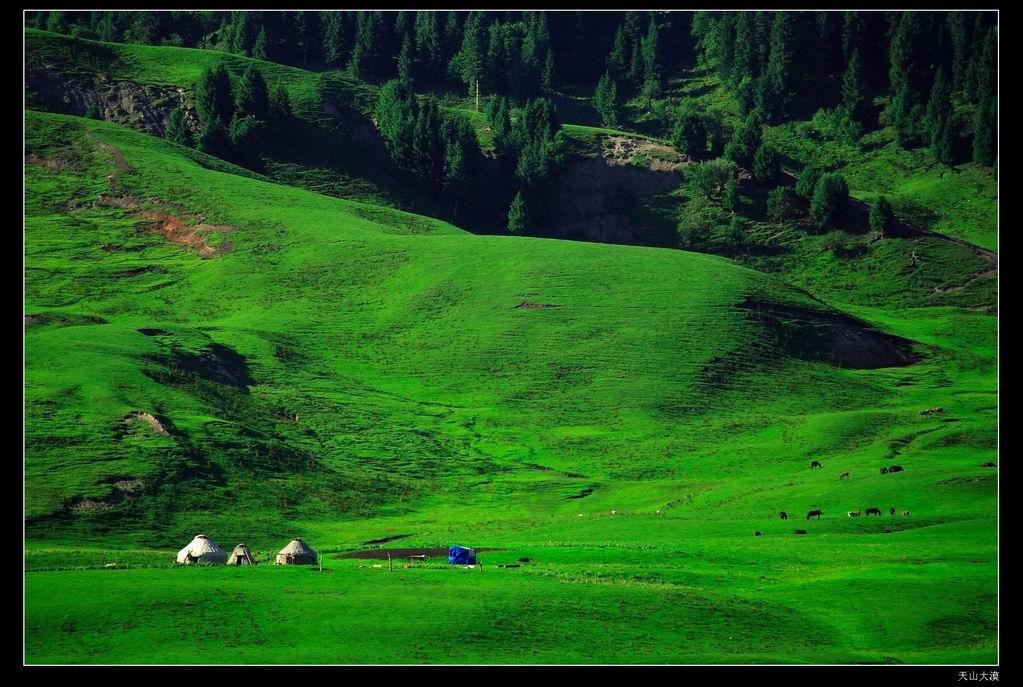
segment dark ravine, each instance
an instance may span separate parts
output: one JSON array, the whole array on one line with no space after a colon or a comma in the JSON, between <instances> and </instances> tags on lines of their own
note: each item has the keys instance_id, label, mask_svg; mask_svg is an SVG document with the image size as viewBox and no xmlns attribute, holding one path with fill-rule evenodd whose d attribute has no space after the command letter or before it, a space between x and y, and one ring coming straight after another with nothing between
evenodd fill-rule
<instances>
[{"instance_id":1,"label":"dark ravine","mask_svg":"<svg viewBox=\"0 0 1023 687\"><path fill-rule=\"evenodd\" d=\"M763 328L779 349L797 358L825 362L850 369L873 369L911 365L920 359L911 340L877 331L868 324L845 314L789 305L785 305L748 298L738 306L748 312Z\"/></svg>"}]
</instances>

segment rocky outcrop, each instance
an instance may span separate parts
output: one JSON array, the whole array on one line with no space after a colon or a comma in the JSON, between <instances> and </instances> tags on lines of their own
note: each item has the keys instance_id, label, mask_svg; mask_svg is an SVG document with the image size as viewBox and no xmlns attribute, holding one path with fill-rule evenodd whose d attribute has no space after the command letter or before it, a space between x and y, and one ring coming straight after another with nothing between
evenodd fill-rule
<instances>
[{"instance_id":1,"label":"rocky outcrop","mask_svg":"<svg viewBox=\"0 0 1023 687\"><path fill-rule=\"evenodd\" d=\"M127 81L117 81L101 75L75 75L63 74L51 67L33 65L26 69L26 88L33 90L52 112L82 116L92 105L97 108L102 119L116 123L128 125L154 135L163 135L169 113L178 106L182 106L193 131L198 131L199 125L194 106L187 97L183 88L150 86Z\"/></svg>"}]
</instances>

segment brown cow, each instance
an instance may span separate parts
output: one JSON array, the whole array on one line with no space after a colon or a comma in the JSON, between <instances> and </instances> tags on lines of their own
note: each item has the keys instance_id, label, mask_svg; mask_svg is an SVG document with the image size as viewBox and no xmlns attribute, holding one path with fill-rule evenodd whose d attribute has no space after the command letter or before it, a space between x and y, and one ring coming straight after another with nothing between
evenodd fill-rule
<instances>
[{"instance_id":1,"label":"brown cow","mask_svg":"<svg viewBox=\"0 0 1023 687\"><path fill-rule=\"evenodd\" d=\"M901 466L895 465L893 465L888 467L888 472L890 473L894 473L904 471L904 470Z\"/></svg>"},{"instance_id":2,"label":"brown cow","mask_svg":"<svg viewBox=\"0 0 1023 687\"><path fill-rule=\"evenodd\" d=\"M810 464L811 469L813 469L822 468L822 464L818 461L817 460L813 460Z\"/></svg>"},{"instance_id":3,"label":"brown cow","mask_svg":"<svg viewBox=\"0 0 1023 687\"><path fill-rule=\"evenodd\" d=\"M849 511L847 515L849 516L847 517L859 517L861 513L862 512L858 510L856 511Z\"/></svg>"},{"instance_id":4,"label":"brown cow","mask_svg":"<svg viewBox=\"0 0 1023 687\"><path fill-rule=\"evenodd\" d=\"M910 514L911 513L907 510L903 510L901 514L903 516L909 516Z\"/></svg>"},{"instance_id":5,"label":"brown cow","mask_svg":"<svg viewBox=\"0 0 1023 687\"><path fill-rule=\"evenodd\" d=\"M842 479L849 478L850 474L848 471L847 471L840 474L839 479Z\"/></svg>"},{"instance_id":6,"label":"brown cow","mask_svg":"<svg viewBox=\"0 0 1023 687\"><path fill-rule=\"evenodd\" d=\"M820 519L822 515L822 510L812 510L807 513L806 519L809 520L814 517Z\"/></svg>"}]
</instances>

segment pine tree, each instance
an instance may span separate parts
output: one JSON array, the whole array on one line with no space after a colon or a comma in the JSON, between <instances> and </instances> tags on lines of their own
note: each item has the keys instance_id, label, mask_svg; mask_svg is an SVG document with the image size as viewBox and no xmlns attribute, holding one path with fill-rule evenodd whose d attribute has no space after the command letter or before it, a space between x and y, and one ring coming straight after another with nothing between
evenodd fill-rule
<instances>
[{"instance_id":1,"label":"pine tree","mask_svg":"<svg viewBox=\"0 0 1023 687\"><path fill-rule=\"evenodd\" d=\"M796 184L795 189L796 194L802 198L808 200L812 197L818 181L821 175L820 171L817 168L807 165L802 170Z\"/></svg>"},{"instance_id":2,"label":"pine tree","mask_svg":"<svg viewBox=\"0 0 1023 687\"><path fill-rule=\"evenodd\" d=\"M381 78L387 74L385 55L382 50L385 40L384 16L380 11L358 12L356 34L350 62L350 68L359 78Z\"/></svg>"},{"instance_id":3,"label":"pine tree","mask_svg":"<svg viewBox=\"0 0 1023 687\"><path fill-rule=\"evenodd\" d=\"M402 82L411 84L413 79L412 43L410 34L406 33L403 38L401 50L398 56L398 79Z\"/></svg>"},{"instance_id":4,"label":"pine tree","mask_svg":"<svg viewBox=\"0 0 1023 687\"><path fill-rule=\"evenodd\" d=\"M708 133L704 119L697 112L687 111L677 117L672 130L672 144L674 148L688 157L694 159L702 158L706 152L708 140Z\"/></svg>"},{"instance_id":5,"label":"pine tree","mask_svg":"<svg viewBox=\"0 0 1023 687\"><path fill-rule=\"evenodd\" d=\"M997 155L998 145L997 112L997 99L992 93L983 96L977 108L974 120L973 153L973 160L977 163L990 166L995 164Z\"/></svg>"},{"instance_id":6,"label":"pine tree","mask_svg":"<svg viewBox=\"0 0 1023 687\"><path fill-rule=\"evenodd\" d=\"M230 142L228 136L228 131L221 118L213 118L206 121L201 131L200 136L197 142L197 148L201 151L213 156L225 158L229 156L230 152Z\"/></svg>"},{"instance_id":7,"label":"pine tree","mask_svg":"<svg viewBox=\"0 0 1023 687\"><path fill-rule=\"evenodd\" d=\"M206 125L216 120L220 122L222 127L226 131L227 123L230 122L234 109L234 101L230 76L223 65L219 65L204 70L196 90L196 109L201 124L205 132Z\"/></svg>"},{"instance_id":8,"label":"pine tree","mask_svg":"<svg viewBox=\"0 0 1023 687\"><path fill-rule=\"evenodd\" d=\"M891 204L885 196L879 196L876 202L871 206L868 217L868 226L874 231L884 235L888 232L894 220L894 212Z\"/></svg>"},{"instance_id":9,"label":"pine tree","mask_svg":"<svg viewBox=\"0 0 1023 687\"><path fill-rule=\"evenodd\" d=\"M847 205L849 193L846 181L839 173L829 173L821 176L816 185L811 202L810 211L811 217L819 228L823 228L832 222Z\"/></svg>"},{"instance_id":10,"label":"pine tree","mask_svg":"<svg viewBox=\"0 0 1023 687\"><path fill-rule=\"evenodd\" d=\"M429 187L435 187L440 185L443 169L444 146L441 137L441 119L435 97L431 96L425 100L418 109L412 134L412 144L413 168L419 181Z\"/></svg>"},{"instance_id":11,"label":"pine tree","mask_svg":"<svg viewBox=\"0 0 1023 687\"><path fill-rule=\"evenodd\" d=\"M268 109L268 121L270 125L280 131L288 122L292 115L290 100L287 90L282 84L277 84L270 93Z\"/></svg>"},{"instance_id":12,"label":"pine tree","mask_svg":"<svg viewBox=\"0 0 1023 687\"><path fill-rule=\"evenodd\" d=\"M617 86L610 73L606 71L601 78L596 86L592 100L594 107L600 114L605 126L614 126L618 124L620 113L620 103L618 97Z\"/></svg>"},{"instance_id":13,"label":"pine tree","mask_svg":"<svg viewBox=\"0 0 1023 687\"><path fill-rule=\"evenodd\" d=\"M555 73L555 67L553 49L548 47L545 59L541 83L542 90L548 94L554 93ZM617 87L615 84L615 89L617 92Z\"/></svg>"},{"instance_id":14,"label":"pine tree","mask_svg":"<svg viewBox=\"0 0 1023 687\"><path fill-rule=\"evenodd\" d=\"M752 166L754 157L762 142L762 128L755 110L738 126L725 148L725 157L730 160L748 169Z\"/></svg>"},{"instance_id":15,"label":"pine tree","mask_svg":"<svg viewBox=\"0 0 1023 687\"><path fill-rule=\"evenodd\" d=\"M741 204L737 186L737 182L735 178L731 178L726 184L723 199L723 206L728 210L734 212L739 211Z\"/></svg>"},{"instance_id":16,"label":"pine tree","mask_svg":"<svg viewBox=\"0 0 1023 687\"><path fill-rule=\"evenodd\" d=\"M945 75L945 69L941 68L937 73L928 103L927 111L924 120L932 153L938 160L946 164L953 164L955 160L955 145L952 132L952 100L951 85Z\"/></svg>"},{"instance_id":17,"label":"pine tree","mask_svg":"<svg viewBox=\"0 0 1023 687\"><path fill-rule=\"evenodd\" d=\"M259 69L253 66L248 66L239 81L236 97L236 112L242 116L250 115L261 121L266 121L269 105L269 97L267 85Z\"/></svg>"},{"instance_id":18,"label":"pine tree","mask_svg":"<svg viewBox=\"0 0 1023 687\"><path fill-rule=\"evenodd\" d=\"M478 79L483 77L485 69L489 34L484 13L474 11L469 13L464 27L461 48L452 61L451 67L466 86L470 95L475 94Z\"/></svg>"},{"instance_id":19,"label":"pine tree","mask_svg":"<svg viewBox=\"0 0 1023 687\"><path fill-rule=\"evenodd\" d=\"M411 172L415 167L414 144L415 130L418 117L418 104L409 84L396 80L392 80L385 83L380 90L376 113L377 124L392 161L397 168Z\"/></svg>"},{"instance_id":20,"label":"pine tree","mask_svg":"<svg viewBox=\"0 0 1023 687\"><path fill-rule=\"evenodd\" d=\"M500 152L507 150L512 145L511 136L512 128L510 114L510 105L506 96L495 96L488 101L485 110L485 116L487 123L491 130L496 149Z\"/></svg>"},{"instance_id":21,"label":"pine tree","mask_svg":"<svg viewBox=\"0 0 1023 687\"><path fill-rule=\"evenodd\" d=\"M952 45L952 83L954 94L961 95L966 93L966 86L970 64L973 23L973 18L969 12L948 12L947 23Z\"/></svg>"},{"instance_id":22,"label":"pine tree","mask_svg":"<svg viewBox=\"0 0 1023 687\"><path fill-rule=\"evenodd\" d=\"M179 145L190 147L194 146L194 140L183 109L180 106L173 109L168 117L165 133L165 138Z\"/></svg>"},{"instance_id":23,"label":"pine tree","mask_svg":"<svg viewBox=\"0 0 1023 687\"><path fill-rule=\"evenodd\" d=\"M251 116L241 116L236 113L228 130L229 150L228 157L237 164L250 168L259 168L259 153L261 145L261 131L262 125Z\"/></svg>"},{"instance_id":24,"label":"pine tree","mask_svg":"<svg viewBox=\"0 0 1023 687\"><path fill-rule=\"evenodd\" d=\"M847 116L853 120L862 124L866 124L866 100L865 87L862 74L862 63L858 48L854 48L843 78L841 91L842 97L842 106Z\"/></svg>"},{"instance_id":25,"label":"pine tree","mask_svg":"<svg viewBox=\"0 0 1023 687\"><path fill-rule=\"evenodd\" d=\"M780 163L777 155L774 149L762 143L757 150L754 159L752 172L755 179L762 182L770 182L780 173Z\"/></svg>"},{"instance_id":26,"label":"pine tree","mask_svg":"<svg viewBox=\"0 0 1023 687\"><path fill-rule=\"evenodd\" d=\"M659 95L664 83L664 57L660 29L656 21L656 17L651 15L647 33L641 44L641 48L643 60L643 84L653 84L649 87L654 95Z\"/></svg>"},{"instance_id":27,"label":"pine tree","mask_svg":"<svg viewBox=\"0 0 1023 687\"><path fill-rule=\"evenodd\" d=\"M756 25L756 15L751 12L740 12L736 22L736 36L731 75L731 83L738 84L745 78L754 78L759 72L758 56L755 39Z\"/></svg>"},{"instance_id":28,"label":"pine tree","mask_svg":"<svg viewBox=\"0 0 1023 687\"><path fill-rule=\"evenodd\" d=\"M269 61L271 57L267 33L265 27L261 27L252 50L252 56L257 59Z\"/></svg>"},{"instance_id":29,"label":"pine tree","mask_svg":"<svg viewBox=\"0 0 1023 687\"><path fill-rule=\"evenodd\" d=\"M444 58L440 22L440 13L432 11L418 11L414 24L416 58L426 79L433 80L440 78L443 74Z\"/></svg>"},{"instance_id":30,"label":"pine tree","mask_svg":"<svg viewBox=\"0 0 1023 687\"><path fill-rule=\"evenodd\" d=\"M527 212L525 200L521 191L516 194L511 204L508 215L508 231L513 234L519 234L524 232L527 227Z\"/></svg>"},{"instance_id":31,"label":"pine tree","mask_svg":"<svg viewBox=\"0 0 1023 687\"><path fill-rule=\"evenodd\" d=\"M794 23L790 12L777 12L772 23L770 43L770 52L761 89L758 94L758 106L767 116L769 121L778 122L789 115L796 88L796 78L794 66Z\"/></svg>"},{"instance_id":32,"label":"pine tree","mask_svg":"<svg viewBox=\"0 0 1023 687\"><path fill-rule=\"evenodd\" d=\"M629 68L631 62L629 49L625 36L625 27L621 25L616 29L611 51L607 59L607 68L616 79L627 77Z\"/></svg>"}]
</instances>

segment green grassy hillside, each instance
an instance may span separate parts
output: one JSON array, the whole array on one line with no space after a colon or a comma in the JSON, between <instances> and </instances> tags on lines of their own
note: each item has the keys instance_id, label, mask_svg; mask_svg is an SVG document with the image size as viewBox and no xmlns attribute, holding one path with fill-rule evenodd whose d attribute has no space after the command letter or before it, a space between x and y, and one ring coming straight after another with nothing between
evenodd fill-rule
<instances>
[{"instance_id":1,"label":"green grassy hillside","mask_svg":"<svg viewBox=\"0 0 1023 687\"><path fill-rule=\"evenodd\" d=\"M29 662L504 662L961 662L994 660L996 635L996 469L996 386L995 317L964 308L892 306L862 298L854 321L780 280L720 258L670 250L469 234L436 220L283 186L195 152L109 123L30 111L26 116L26 657ZM228 547L245 540L263 560L298 533L326 556L325 570L172 568L173 552L201 530ZM389 546L491 546L483 573L430 564L389 571L343 554L395 536ZM848 353L875 348L880 363L918 362L869 370ZM848 518L845 511L877 506L885 516ZM865 289L877 272L849 273ZM895 463L906 471L882 477L879 467ZM813 507L825 511L821 521L803 519ZM468 608L472 622L451 623Z\"/></svg>"}]
</instances>

